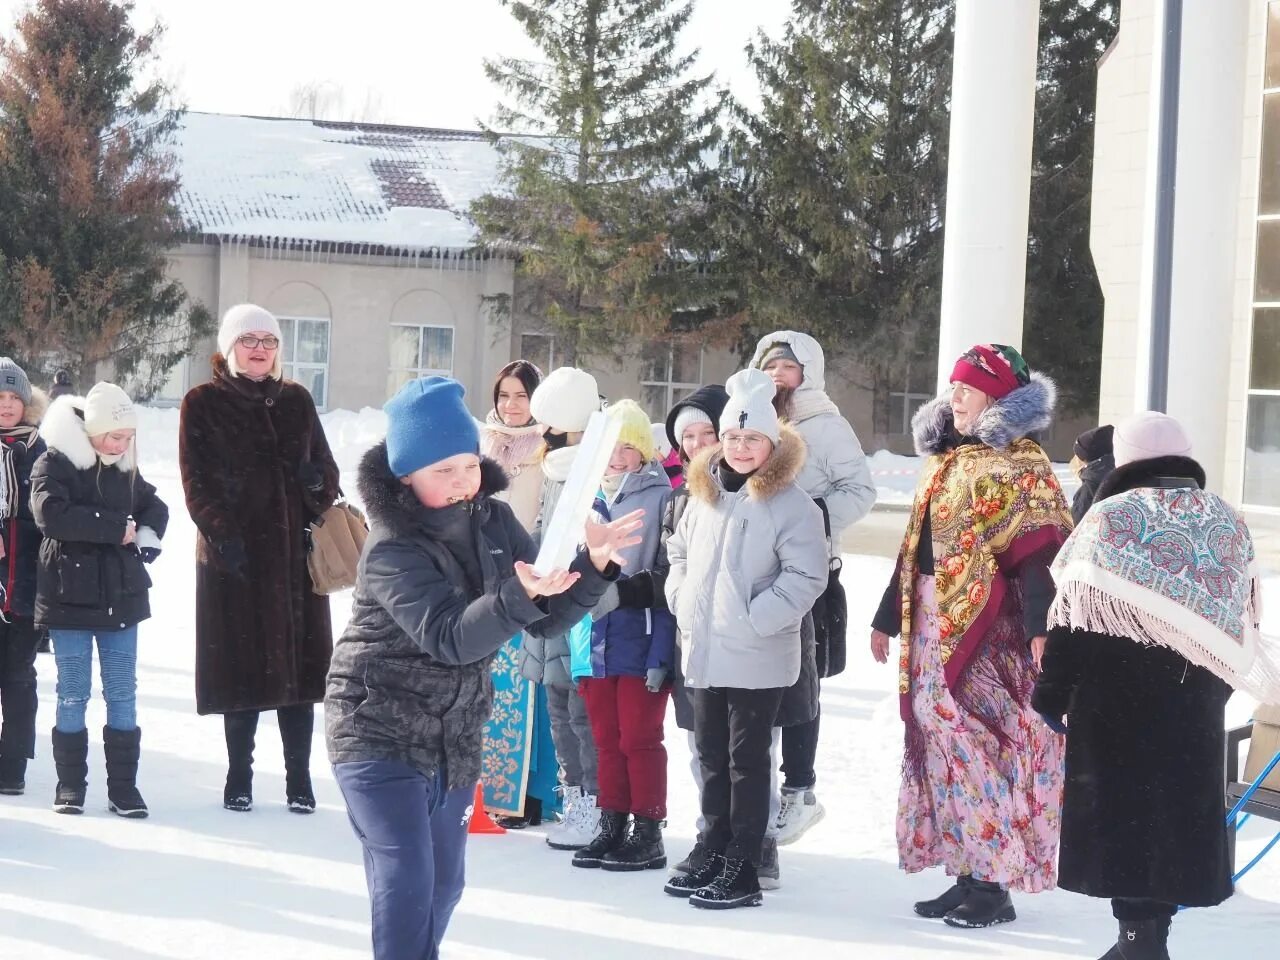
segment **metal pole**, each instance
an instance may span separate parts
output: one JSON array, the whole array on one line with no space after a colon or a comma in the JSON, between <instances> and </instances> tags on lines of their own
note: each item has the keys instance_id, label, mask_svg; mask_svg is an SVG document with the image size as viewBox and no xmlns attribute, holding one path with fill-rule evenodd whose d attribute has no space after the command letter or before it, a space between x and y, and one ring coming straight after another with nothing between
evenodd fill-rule
<instances>
[{"instance_id":1,"label":"metal pole","mask_svg":"<svg viewBox=\"0 0 1280 960\"><path fill-rule=\"evenodd\" d=\"M1172 274L1176 196L1178 125L1183 9L1183 0L1164 0L1163 43L1160 84L1160 122L1156 175L1154 257L1150 343L1149 409L1163 412L1167 410L1170 339Z\"/></svg>"}]
</instances>

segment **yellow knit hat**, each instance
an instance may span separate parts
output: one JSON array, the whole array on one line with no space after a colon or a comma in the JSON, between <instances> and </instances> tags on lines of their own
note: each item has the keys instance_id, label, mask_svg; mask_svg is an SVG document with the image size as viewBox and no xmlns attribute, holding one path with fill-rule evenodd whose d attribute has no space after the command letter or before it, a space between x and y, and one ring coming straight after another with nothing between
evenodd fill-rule
<instances>
[{"instance_id":1,"label":"yellow knit hat","mask_svg":"<svg viewBox=\"0 0 1280 960\"><path fill-rule=\"evenodd\" d=\"M618 442L627 444L638 450L647 462L653 459L656 452L650 420L645 411L634 400L624 399L610 405L606 411L608 416L620 422L621 430Z\"/></svg>"}]
</instances>

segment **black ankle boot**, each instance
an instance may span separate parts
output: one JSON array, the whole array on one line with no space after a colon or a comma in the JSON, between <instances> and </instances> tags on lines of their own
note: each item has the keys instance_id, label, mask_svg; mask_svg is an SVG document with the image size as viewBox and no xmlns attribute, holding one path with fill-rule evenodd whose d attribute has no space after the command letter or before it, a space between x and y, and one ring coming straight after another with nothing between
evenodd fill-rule
<instances>
[{"instance_id":1,"label":"black ankle boot","mask_svg":"<svg viewBox=\"0 0 1280 960\"><path fill-rule=\"evenodd\" d=\"M520 830L532 826L539 826L542 822L542 804L540 799L526 795L523 814L519 816L503 816L496 819L497 824L505 829L512 830Z\"/></svg>"},{"instance_id":2,"label":"black ankle boot","mask_svg":"<svg viewBox=\"0 0 1280 960\"><path fill-rule=\"evenodd\" d=\"M27 756L3 755L0 759L0 795L11 796L21 796L25 791L25 773L27 761Z\"/></svg>"},{"instance_id":3,"label":"black ankle boot","mask_svg":"<svg viewBox=\"0 0 1280 960\"><path fill-rule=\"evenodd\" d=\"M601 866L605 855L619 848L625 840L628 817L627 813L605 810L601 810L596 836L592 841L575 853L572 862L574 866L584 868L597 868Z\"/></svg>"},{"instance_id":4,"label":"black ankle boot","mask_svg":"<svg viewBox=\"0 0 1280 960\"><path fill-rule=\"evenodd\" d=\"M689 872L681 873L669 879L664 887L664 892L675 897L686 898L711 883L722 872L724 864L723 854L704 849L699 858L697 866Z\"/></svg>"},{"instance_id":5,"label":"black ankle boot","mask_svg":"<svg viewBox=\"0 0 1280 960\"><path fill-rule=\"evenodd\" d=\"M140 819L148 816L149 811L136 785L136 780L140 754L140 728L124 731L103 727L103 738L107 775L108 809L122 817Z\"/></svg>"},{"instance_id":6,"label":"black ankle boot","mask_svg":"<svg viewBox=\"0 0 1280 960\"><path fill-rule=\"evenodd\" d=\"M1171 921L1166 917L1140 921L1119 921L1119 936L1115 944L1100 960L1170 960L1167 948L1167 939Z\"/></svg>"},{"instance_id":7,"label":"black ankle boot","mask_svg":"<svg viewBox=\"0 0 1280 960\"><path fill-rule=\"evenodd\" d=\"M52 732L52 752L58 779L53 806L55 812L66 814L79 814L83 812L87 787L87 729L65 734L55 728Z\"/></svg>"},{"instance_id":8,"label":"black ankle boot","mask_svg":"<svg viewBox=\"0 0 1280 960\"><path fill-rule=\"evenodd\" d=\"M1014 921L1016 916L1011 898L1007 890L995 883L971 879L967 895L962 903L946 914L943 919L946 924L958 928L977 929Z\"/></svg>"},{"instance_id":9,"label":"black ankle boot","mask_svg":"<svg viewBox=\"0 0 1280 960\"><path fill-rule=\"evenodd\" d=\"M636 815L627 839L617 849L602 855L601 869L614 872L628 872L664 868L667 862L661 833L662 821Z\"/></svg>"},{"instance_id":10,"label":"black ankle boot","mask_svg":"<svg viewBox=\"0 0 1280 960\"><path fill-rule=\"evenodd\" d=\"M964 902L968 895L970 887L970 878L966 874L958 877L953 885L946 891L935 899L916 902L913 908L915 913L920 916L931 919L941 919Z\"/></svg>"},{"instance_id":11,"label":"black ankle boot","mask_svg":"<svg viewBox=\"0 0 1280 960\"><path fill-rule=\"evenodd\" d=\"M747 859L727 856L723 861L721 871L710 883L694 892L688 900L692 905L701 908L718 910L761 905L763 899L754 865Z\"/></svg>"}]
</instances>

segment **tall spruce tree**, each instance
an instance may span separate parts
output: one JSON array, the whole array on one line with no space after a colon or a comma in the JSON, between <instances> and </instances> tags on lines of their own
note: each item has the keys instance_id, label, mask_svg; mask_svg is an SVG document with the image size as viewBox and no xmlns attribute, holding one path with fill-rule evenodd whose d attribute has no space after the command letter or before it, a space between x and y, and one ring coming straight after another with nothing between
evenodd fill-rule
<instances>
[{"instance_id":1,"label":"tall spruce tree","mask_svg":"<svg viewBox=\"0 0 1280 960\"><path fill-rule=\"evenodd\" d=\"M941 270L941 222L944 205L952 27L950 0L794 0L792 16L778 42L761 35L748 52L763 89L759 113L739 109L728 162L732 185L714 209L724 258L736 275L749 319L747 339L782 325L813 332L832 355L857 361L845 369L866 376L876 395L875 424L878 433L890 430L889 391L901 390L914 366L917 380L932 386Z\"/></svg>"},{"instance_id":2,"label":"tall spruce tree","mask_svg":"<svg viewBox=\"0 0 1280 960\"><path fill-rule=\"evenodd\" d=\"M143 80L160 33L159 27L139 34L130 23L133 3L114 0L39 0L17 19L14 38L0 41L0 221L0 342L37 373L59 364L71 368L78 380L96 374L99 363L109 363L117 380L130 383L144 397L161 385L169 368L187 353L192 336L209 330L212 322L205 308L190 303L181 285L166 278L166 250L180 239L181 225L174 201L179 186L168 147L179 116L163 83Z\"/></svg>"},{"instance_id":3,"label":"tall spruce tree","mask_svg":"<svg viewBox=\"0 0 1280 960\"><path fill-rule=\"evenodd\" d=\"M1118 30L1119 0L1041 0L1040 46L1030 209L1024 336L1026 355L1058 381L1062 409L1080 413L1096 410L1099 386L1104 304L1089 246L1090 211L1097 71L1098 61Z\"/></svg>"},{"instance_id":4,"label":"tall spruce tree","mask_svg":"<svg viewBox=\"0 0 1280 960\"><path fill-rule=\"evenodd\" d=\"M709 94L710 76L691 76L696 54L679 55L675 49L693 8L690 0L502 0L539 50L538 61L507 57L486 61L486 72L511 99L497 110L495 139L502 156L500 188L471 206L479 244L519 253L517 309L544 319L560 338L559 353L570 361L577 353L618 353L617 345L645 335L670 331L673 314L697 313L712 294L708 255L691 248L700 208L697 192L705 158L720 134L716 123L719 106Z\"/></svg>"}]
</instances>

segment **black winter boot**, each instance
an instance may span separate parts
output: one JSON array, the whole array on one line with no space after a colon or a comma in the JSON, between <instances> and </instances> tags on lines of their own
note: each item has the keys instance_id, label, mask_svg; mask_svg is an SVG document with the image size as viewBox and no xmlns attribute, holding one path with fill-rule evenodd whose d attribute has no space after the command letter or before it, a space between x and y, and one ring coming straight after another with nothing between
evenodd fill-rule
<instances>
[{"instance_id":1,"label":"black winter boot","mask_svg":"<svg viewBox=\"0 0 1280 960\"><path fill-rule=\"evenodd\" d=\"M1119 936L1116 943L1100 960L1170 960L1167 948L1167 939L1171 921L1165 917L1160 918L1140 921L1119 921Z\"/></svg>"},{"instance_id":2,"label":"black winter boot","mask_svg":"<svg viewBox=\"0 0 1280 960\"><path fill-rule=\"evenodd\" d=\"M25 791L25 772L27 761L26 756L0 755L0 795L13 796L22 795Z\"/></svg>"},{"instance_id":3,"label":"black winter boot","mask_svg":"<svg viewBox=\"0 0 1280 960\"><path fill-rule=\"evenodd\" d=\"M542 804L540 799L530 796L526 796L524 806L524 813L519 816L503 816L496 819L497 824L507 830L520 830L532 826L538 826L542 824Z\"/></svg>"},{"instance_id":4,"label":"black winter boot","mask_svg":"<svg viewBox=\"0 0 1280 960\"><path fill-rule=\"evenodd\" d=\"M288 810L300 814L309 814L314 812L316 804L309 768L314 722L314 706L309 704L284 708L277 710L277 719L282 741L286 771L286 799Z\"/></svg>"},{"instance_id":5,"label":"black winter boot","mask_svg":"<svg viewBox=\"0 0 1280 960\"><path fill-rule=\"evenodd\" d=\"M674 877L698 872L705 862L709 852L700 833L693 848L687 856L670 870L670 876Z\"/></svg>"},{"instance_id":6,"label":"black winter boot","mask_svg":"<svg viewBox=\"0 0 1280 960\"><path fill-rule=\"evenodd\" d=\"M108 809L122 817L139 819L148 817L148 809L136 785L136 779L140 753L140 727L125 732L108 727L103 727L103 738L107 775Z\"/></svg>"},{"instance_id":7,"label":"black winter boot","mask_svg":"<svg viewBox=\"0 0 1280 960\"><path fill-rule=\"evenodd\" d=\"M633 821L630 833L622 845L602 857L601 867L606 871L617 872L630 872L664 868L667 864L661 831L662 821L637 815Z\"/></svg>"},{"instance_id":8,"label":"black winter boot","mask_svg":"<svg viewBox=\"0 0 1280 960\"><path fill-rule=\"evenodd\" d=\"M931 919L941 919L964 902L968 895L970 887L970 878L967 874L958 877L953 885L936 899L916 902L913 908L917 915Z\"/></svg>"},{"instance_id":9,"label":"black winter boot","mask_svg":"<svg viewBox=\"0 0 1280 960\"><path fill-rule=\"evenodd\" d=\"M687 898L697 891L705 887L719 876L724 866L724 858L723 854L704 849L697 868L690 872L672 876L664 886L664 892L674 897Z\"/></svg>"},{"instance_id":10,"label":"black winter boot","mask_svg":"<svg viewBox=\"0 0 1280 960\"><path fill-rule=\"evenodd\" d=\"M761 905L763 900L755 867L749 860L726 856L719 874L707 885L695 891L688 901L695 907L718 910Z\"/></svg>"},{"instance_id":11,"label":"black winter boot","mask_svg":"<svg viewBox=\"0 0 1280 960\"><path fill-rule=\"evenodd\" d=\"M572 862L574 866L584 868L596 868L601 867L604 855L620 847L626 838L628 814L614 811L601 810L596 836L589 844L575 852Z\"/></svg>"},{"instance_id":12,"label":"black winter boot","mask_svg":"<svg viewBox=\"0 0 1280 960\"><path fill-rule=\"evenodd\" d=\"M1009 892L998 884L970 878L968 893L963 902L944 916L944 922L949 926L968 929L979 929L1016 920L1016 914Z\"/></svg>"},{"instance_id":13,"label":"black winter boot","mask_svg":"<svg viewBox=\"0 0 1280 960\"><path fill-rule=\"evenodd\" d=\"M228 771L224 790L223 805L225 809L240 812L246 812L252 810L252 768L256 729L259 715L257 711L237 711L224 714L224 730L228 755Z\"/></svg>"},{"instance_id":14,"label":"black winter boot","mask_svg":"<svg viewBox=\"0 0 1280 960\"><path fill-rule=\"evenodd\" d=\"M87 787L87 729L71 733L64 733L55 728L52 732L52 751L58 779L53 806L55 812L66 814L79 814L83 812Z\"/></svg>"}]
</instances>

